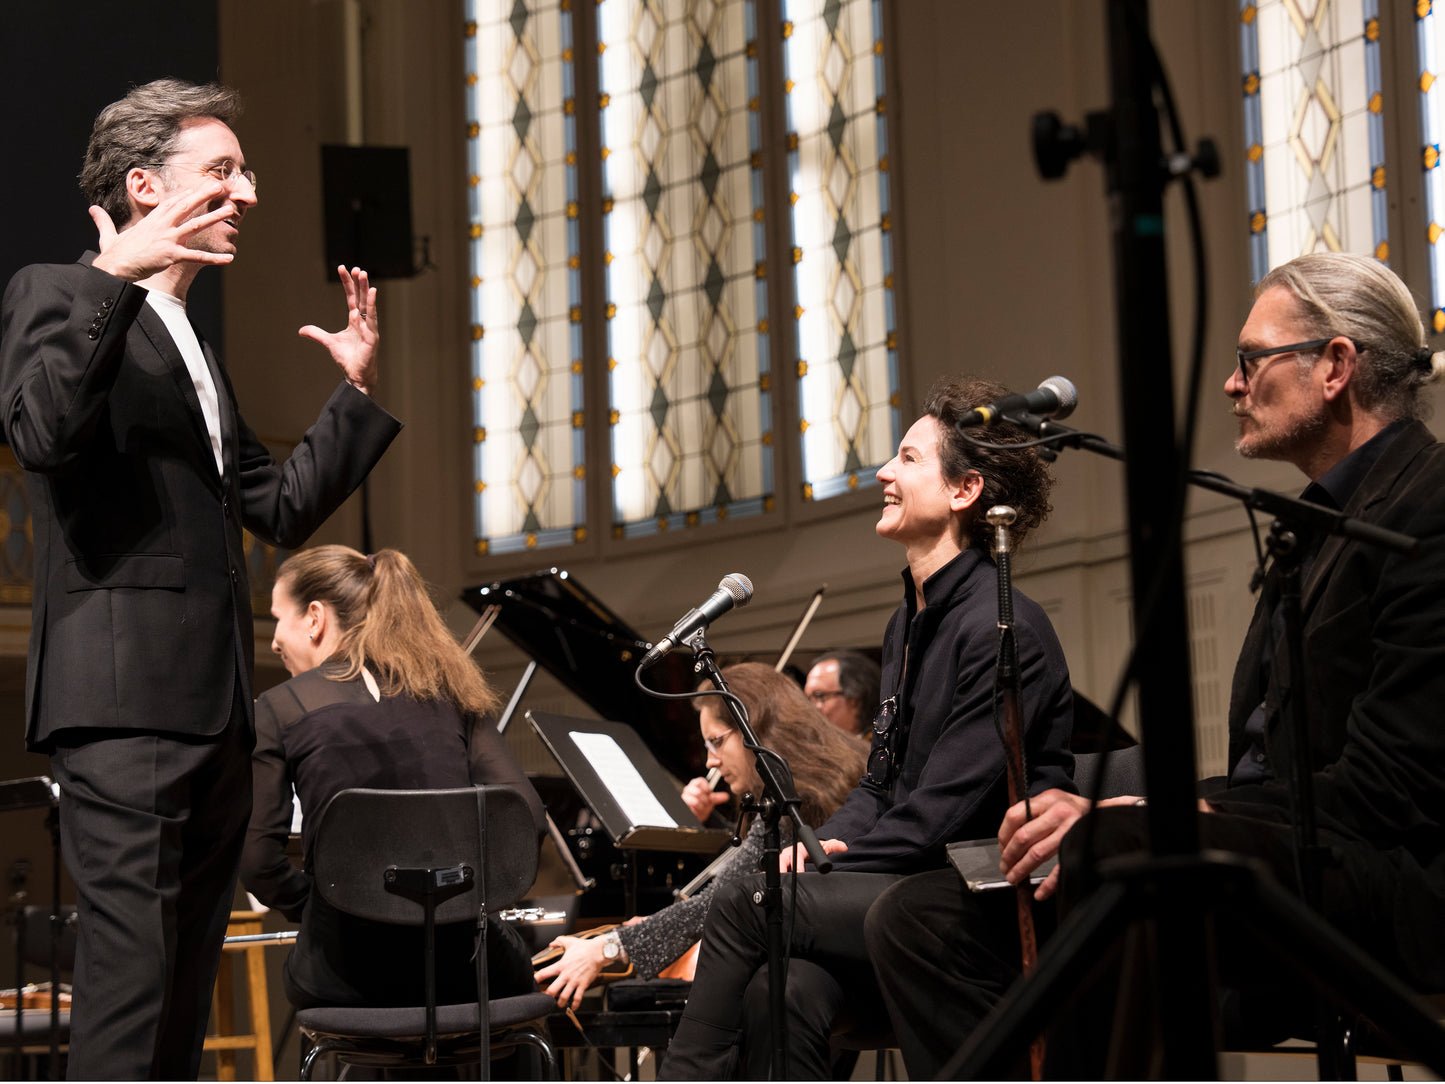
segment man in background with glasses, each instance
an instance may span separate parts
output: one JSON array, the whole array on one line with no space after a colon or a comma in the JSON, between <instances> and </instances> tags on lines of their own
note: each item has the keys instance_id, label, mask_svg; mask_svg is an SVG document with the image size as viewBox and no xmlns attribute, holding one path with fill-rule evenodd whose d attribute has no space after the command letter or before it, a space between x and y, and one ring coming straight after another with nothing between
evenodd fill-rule
<instances>
[{"instance_id":1,"label":"man in background with glasses","mask_svg":"<svg viewBox=\"0 0 1445 1084\"><path fill-rule=\"evenodd\" d=\"M1331 923L1389 969L1422 991L1445 990L1445 733L1440 723L1445 677L1445 451L1421 420L1421 390L1441 372L1410 291L1386 266L1367 256L1332 253L1301 256L1261 279L1224 388L1238 425L1237 450L1245 457L1289 461L1310 479L1303 498L1421 540L1421 554L1411 559L1341 536L1305 538L1301 580L1306 673L1289 680L1277 575L1269 572L1235 670L1230 708L1228 778L1201 783L1200 845L1259 858L1287 890L1299 892L1292 846L1286 712L1290 695L1303 696L1323 860L1322 910ZM903 880L881 896L867 920L869 946L912 1079L934 1079L1020 972L1018 958L978 949L997 939L975 897L937 876ZM1228 1041L1254 1046L1310 1033L1312 997L1265 945L1233 923L1218 921L1213 941L1223 992L1219 1013ZM1090 1079L1103 1074L1109 1039L1124 1053L1148 1054L1147 1036L1124 1037L1134 1018L1112 1019L1117 982L1101 982L1096 996L1083 996L1050 1048L1050 1076ZM1010 809L999 832L1006 878L1016 885L1054 854L1088 806L1078 795L1049 790L1032 801L1033 820L1025 820L1021 803ZM1134 796L1117 796L1096 816L1095 857L1127 853L1143 847L1145 817ZM1074 834L1034 895L1079 897L1092 884L1093 870ZM1147 1072L1148 1064L1124 1062L1110 1068L1126 1077Z\"/></svg>"},{"instance_id":2,"label":"man in background with glasses","mask_svg":"<svg viewBox=\"0 0 1445 1084\"><path fill-rule=\"evenodd\" d=\"M871 724L879 705L881 676L878 664L861 652L850 650L829 651L816 658L806 677L804 691L812 702L833 725L849 735L867 740L871 737Z\"/></svg>"},{"instance_id":3,"label":"man in background with glasses","mask_svg":"<svg viewBox=\"0 0 1445 1084\"><path fill-rule=\"evenodd\" d=\"M1004 747L994 724L994 686L998 643L998 584L986 511L999 503L1015 507L1014 544L1047 518L1052 477L1033 449L982 450L968 444L955 426L967 413L1004 395L1004 388L979 380L944 380L935 385L894 459L878 471L883 501L876 532L904 547L903 601L889 623L884 641L880 706L873 721L866 776L816 835L836 866L831 874L799 873L794 909L792 885L784 884L791 954L786 995L790 1079L828 1079L830 1033L837 1029L884 1033L884 1011L863 941L863 918L880 892L910 873L945 868L947 843L992 835L1008 804ZM692 993L659 1077L686 1080L768 1077L770 1047L764 911L752 898L762 886L760 875L721 888L709 912ZM1027 757L1035 789L1072 788L1072 692L1062 650L1042 608L1013 592ZM1002 423L988 430L990 443L1016 445L1027 438L1018 428Z\"/></svg>"},{"instance_id":4,"label":"man in background with glasses","mask_svg":"<svg viewBox=\"0 0 1445 1084\"><path fill-rule=\"evenodd\" d=\"M300 334L326 347L345 378L289 460L279 465L240 417L227 373L185 315L187 290L201 269L233 262L245 217L257 204L256 179L230 126L240 106L230 89L163 79L135 89L97 116L81 176L99 246L74 264L26 266L11 280L0 313L0 398L5 436L25 474L34 528L34 596L27 678L27 742L48 754L61 791L61 833L66 862L78 887L79 920L68 1074L81 1079L196 1078L249 809L254 634L243 530L282 548L297 548L359 485L401 427L370 398L377 376L376 294L363 270L341 271L348 309L346 327L333 334L309 325Z\"/></svg>"}]
</instances>

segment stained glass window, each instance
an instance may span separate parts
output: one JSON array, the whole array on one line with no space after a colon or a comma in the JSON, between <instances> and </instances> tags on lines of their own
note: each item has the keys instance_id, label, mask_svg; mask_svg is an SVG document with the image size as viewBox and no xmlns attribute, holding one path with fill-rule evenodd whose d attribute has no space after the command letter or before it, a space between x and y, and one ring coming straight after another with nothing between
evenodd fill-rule
<instances>
[{"instance_id":1,"label":"stained glass window","mask_svg":"<svg viewBox=\"0 0 1445 1084\"><path fill-rule=\"evenodd\" d=\"M591 524L621 539L768 511L776 500L775 440L801 432L804 500L847 493L890 457L899 435L881 10L884 0L784 0L766 26L758 25L758 0L600 0L574 11L575 0L465 0L477 551L503 553L580 541ZM793 347L796 327L799 416L780 419L774 356ZM607 427L608 463L586 460L588 424ZM785 130L787 153L772 154L763 132ZM579 145L601 148L596 168L578 162ZM763 86L761 70L786 71L784 86ZM789 206L767 207L765 193L789 192ZM588 507L587 493L610 494L610 508Z\"/></svg>"},{"instance_id":2,"label":"stained glass window","mask_svg":"<svg viewBox=\"0 0 1445 1084\"><path fill-rule=\"evenodd\" d=\"M571 13L560 4L529 5L523 0L467 0L466 75L469 89L468 168L475 471L477 551L500 553L573 541L586 531L583 391L574 65Z\"/></svg>"},{"instance_id":3,"label":"stained glass window","mask_svg":"<svg viewBox=\"0 0 1445 1084\"><path fill-rule=\"evenodd\" d=\"M1439 242L1445 228L1445 170L1440 169L1440 148L1445 139L1445 88L1442 84L1445 69L1445 12L1437 11L1432 0L1421 0L1416 6L1416 47L1419 75L1424 205L1430 277L1430 320L1434 332L1445 332L1445 246Z\"/></svg>"},{"instance_id":4,"label":"stained glass window","mask_svg":"<svg viewBox=\"0 0 1445 1084\"><path fill-rule=\"evenodd\" d=\"M761 510L772 494L771 398L767 391L766 298L760 271L765 262L754 3L699 0L686 4L649 0L604 0L598 5L604 215L613 472L613 533L625 537Z\"/></svg>"},{"instance_id":5,"label":"stained glass window","mask_svg":"<svg viewBox=\"0 0 1445 1084\"><path fill-rule=\"evenodd\" d=\"M1389 258L1382 86L1379 49L1378 0L1240 0L1249 220L1253 277L1256 281L1272 267L1304 253L1327 250L1372 253L1382 261Z\"/></svg>"},{"instance_id":6,"label":"stained glass window","mask_svg":"<svg viewBox=\"0 0 1445 1084\"><path fill-rule=\"evenodd\" d=\"M799 391L804 497L825 498L874 481L874 469L891 458L900 432L887 162L888 150L880 0L784 0L786 96L798 350L797 375Z\"/></svg>"}]
</instances>

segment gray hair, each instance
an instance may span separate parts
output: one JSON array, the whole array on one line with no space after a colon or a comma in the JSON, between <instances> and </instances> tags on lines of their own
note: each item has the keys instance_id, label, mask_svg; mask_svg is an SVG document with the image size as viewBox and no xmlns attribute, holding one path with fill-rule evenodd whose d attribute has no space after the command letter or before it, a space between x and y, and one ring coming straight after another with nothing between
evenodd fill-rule
<instances>
[{"instance_id":1,"label":"gray hair","mask_svg":"<svg viewBox=\"0 0 1445 1084\"><path fill-rule=\"evenodd\" d=\"M168 77L134 88L123 98L105 107L96 117L79 179L81 188L88 200L104 209L119 230L129 223L132 210L125 179L132 168L160 169L174 153L183 121L209 117L230 125L242 110L238 92L218 84L199 85Z\"/></svg>"},{"instance_id":2,"label":"gray hair","mask_svg":"<svg viewBox=\"0 0 1445 1084\"><path fill-rule=\"evenodd\" d=\"M1255 298L1272 288L1281 286L1292 295L1312 338L1343 336L1353 340L1361 360L1352 387L1361 408L1389 419L1421 417L1420 389L1445 373L1445 354L1434 353L1429 346L1423 322L1409 289L1393 271L1371 256L1332 252L1303 255L1270 271L1255 287Z\"/></svg>"}]
</instances>

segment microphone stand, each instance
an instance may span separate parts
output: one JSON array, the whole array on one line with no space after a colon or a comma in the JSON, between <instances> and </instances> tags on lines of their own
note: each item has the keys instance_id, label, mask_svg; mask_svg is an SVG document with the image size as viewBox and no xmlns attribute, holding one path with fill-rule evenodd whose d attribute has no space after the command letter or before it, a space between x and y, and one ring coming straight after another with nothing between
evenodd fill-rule
<instances>
[{"instance_id":1,"label":"microphone stand","mask_svg":"<svg viewBox=\"0 0 1445 1084\"><path fill-rule=\"evenodd\" d=\"M731 695L722 698L746 747L754 753L757 773L763 784L762 800L746 807L762 815L764 828L763 858L764 888L760 902L765 910L771 1028L771 1055L772 1077L776 1080L788 1079L786 1012L786 969L788 949L784 935L781 879L779 860L781 852L780 823L784 814L793 821L795 842L802 842L819 873L831 872L832 862L823 852L815 834L800 815L800 804L785 759L762 751L745 715ZM695 653L694 670L707 678L719 691L730 692L712 651L706 642L702 628L684 641Z\"/></svg>"},{"instance_id":2,"label":"microphone stand","mask_svg":"<svg viewBox=\"0 0 1445 1084\"><path fill-rule=\"evenodd\" d=\"M1284 722L1290 736L1289 775L1295 857L1303 902L1277 887L1250 862L1214 851L1195 857L1123 857L1102 867L1103 884L1064 921L1040 958L1034 973L1011 991L944 1070L944 1078L980 1078L1007 1071L1009 1050L1041 1030L1054 1007L1089 974L1092 965L1127 924L1153 916L1162 908L1227 911L1258 935L1278 942L1286 962L1373 1024L1381 1034L1440 1073L1445 1069L1445 1031L1401 981L1340 935L1319 915L1321 866L1312 796L1313 769L1303 696L1289 699ZM1297 536L1335 534L1410 556L1421 548L1416 538L1350 517L1335 509L1268 490L1243 486L1215 472L1186 471L1188 484L1237 499L1247 507L1275 515L1269 546L1277 562L1286 635L1286 659L1276 659L1296 681L1305 672L1299 565L1305 550ZM1055 447L1080 447L1123 462L1124 451L1103 439L1030 414L1018 413L1007 419ZM1320 996L1316 1013L1320 1079L1341 1079L1350 1066L1341 1060L1341 1023Z\"/></svg>"},{"instance_id":3,"label":"microphone stand","mask_svg":"<svg viewBox=\"0 0 1445 1084\"><path fill-rule=\"evenodd\" d=\"M1029 820L1033 817L1028 807L1029 790L1020 699L1021 673L1019 668L1013 614L1009 526L1015 521L1017 514L1014 508L1001 504L988 510L985 518L996 530L995 550L997 571L999 644L995 677L995 706L1002 702L1004 719L1002 736L1006 754L1008 797L1010 807L1024 800ZM1015 889L1023 975L1033 972L1037 957L1037 941L1032 908L1033 885L1026 877ZM1030 1045L1030 1063L1032 1078L1037 1082L1044 1078L1045 1039L1040 1035L1033 1038Z\"/></svg>"},{"instance_id":4,"label":"microphone stand","mask_svg":"<svg viewBox=\"0 0 1445 1084\"><path fill-rule=\"evenodd\" d=\"M1334 534L1391 550L1405 556L1412 556L1420 550L1418 539L1346 515L1339 510L1267 489L1244 486L1217 472L1192 469L1186 472L1186 480L1191 485L1238 500L1245 506L1286 521L1295 531L1323 535ZM1020 412L1006 416L1009 421L1056 448L1081 448L1120 462L1127 462L1123 449L1093 434L1088 434L1034 414Z\"/></svg>"},{"instance_id":5,"label":"microphone stand","mask_svg":"<svg viewBox=\"0 0 1445 1084\"><path fill-rule=\"evenodd\" d=\"M1225 855L1201 853L1194 790L1193 712L1182 545L1175 523L1182 478L1192 476L1175 436L1172 410L1158 406L1174 403L1162 192L1171 179L1218 162L1212 146L1195 156L1163 154L1156 94L1167 99L1150 35L1148 0L1105 0L1112 109L1089 115L1086 130L1063 126L1051 114L1035 117L1035 156L1045 178L1061 177L1071 157L1095 152L1105 164L1112 227L1121 402L1126 444L1141 453L1126 461L1131 581L1138 642L1135 653L1141 735L1144 743L1149 847L1146 853L1105 865L1102 884L1062 923L1030 977L1010 991L943 1071L945 1077L976 1079L1006 1073L1008 1053L1039 1029L1129 922L1148 922L1153 933L1158 1034L1168 1039L1153 1045L1149 1071L1162 1077L1199 1079L1216 1076L1215 998L1209 958L1205 951L1208 916L1222 910L1281 949L1285 959L1374 1023L1390 1039L1445 1073L1445 1034L1405 986L1250 863Z\"/></svg>"}]
</instances>

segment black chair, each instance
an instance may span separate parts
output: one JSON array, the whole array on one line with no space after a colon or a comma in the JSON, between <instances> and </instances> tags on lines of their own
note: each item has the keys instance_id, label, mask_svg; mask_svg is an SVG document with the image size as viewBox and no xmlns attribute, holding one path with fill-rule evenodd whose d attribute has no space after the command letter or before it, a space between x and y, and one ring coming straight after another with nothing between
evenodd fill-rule
<instances>
[{"instance_id":1,"label":"black chair","mask_svg":"<svg viewBox=\"0 0 1445 1084\"><path fill-rule=\"evenodd\" d=\"M539 1051L548 1079L557 1079L557 1059L545 1032L545 1018L558 1010L554 1000L538 992L490 1000L488 994L485 940L492 913L514 906L529 889L537 872L537 834L526 801L511 787L490 785L448 790L346 790L336 795L321 814L312 859L315 888L331 906L369 921L425 928L425 951L416 966L425 970L426 1005L391 1008L319 1007L298 1011L297 1025L310 1044L302 1059L301 1078L308 1081L318 1057L332 1055L345 1064L382 1066L479 1064L483 1081L490 1078L490 1057L523 1044ZM434 925L476 920L481 941L476 955L478 998L475 1003L436 1005Z\"/></svg>"},{"instance_id":2,"label":"black chair","mask_svg":"<svg viewBox=\"0 0 1445 1084\"><path fill-rule=\"evenodd\" d=\"M1104 777L1100 797L1106 798L1130 795L1145 796L1143 747L1138 744L1105 752L1075 754L1074 779L1079 794L1086 797L1092 794L1096 779L1102 771Z\"/></svg>"}]
</instances>

